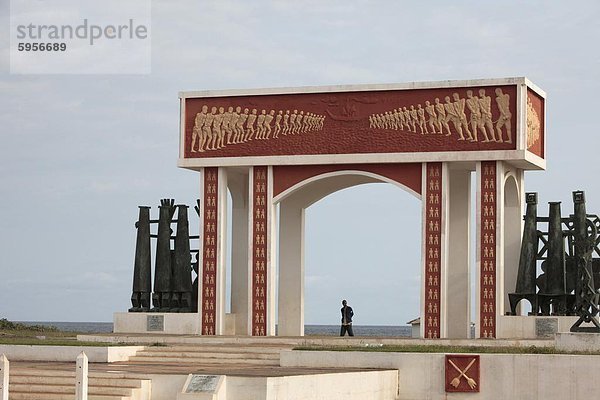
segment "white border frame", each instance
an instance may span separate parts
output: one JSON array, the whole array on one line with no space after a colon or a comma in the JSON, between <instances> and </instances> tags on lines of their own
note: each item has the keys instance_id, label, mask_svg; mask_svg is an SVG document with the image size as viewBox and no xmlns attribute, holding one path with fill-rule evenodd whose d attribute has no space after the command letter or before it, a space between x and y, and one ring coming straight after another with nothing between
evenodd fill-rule
<instances>
[{"instance_id":1,"label":"white border frame","mask_svg":"<svg viewBox=\"0 0 600 400\"><path fill-rule=\"evenodd\" d=\"M290 165L329 164L364 163L446 162L457 161L472 161L501 160L510 162L519 168L537 170L546 169L546 160L528 151L525 146L526 142L525 137L526 132L523 128L525 123L526 101L522 101L526 95L527 87L546 100L546 93L524 76L510 78L462 80L454 80L384 84L346 85L294 87L256 89L195 91L184 91L179 93L180 103L180 143L178 167L194 170L206 166ZM193 158L184 158L185 130L185 100L189 98L207 98L288 94L347 92L455 88L490 86L500 86L513 85L517 86L516 104L517 108L516 135L516 150L467 151L453 152L370 153L301 155Z\"/></svg>"}]
</instances>

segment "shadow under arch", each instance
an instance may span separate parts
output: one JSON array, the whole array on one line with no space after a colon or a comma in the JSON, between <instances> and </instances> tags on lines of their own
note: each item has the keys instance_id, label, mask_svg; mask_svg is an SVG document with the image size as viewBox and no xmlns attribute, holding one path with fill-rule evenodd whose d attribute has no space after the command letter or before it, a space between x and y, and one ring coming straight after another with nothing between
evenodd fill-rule
<instances>
[{"instance_id":1,"label":"shadow under arch","mask_svg":"<svg viewBox=\"0 0 600 400\"><path fill-rule=\"evenodd\" d=\"M517 280L520 251L520 240L522 232L521 226L522 222L522 214L520 198L521 194L515 176L511 173L507 173L504 178L503 182L504 186L504 213L502 222L504 239L504 252L503 259L504 263L503 267L504 293L503 299L504 305L504 310L510 310L510 303L508 299L508 293L514 292Z\"/></svg>"},{"instance_id":2,"label":"shadow under arch","mask_svg":"<svg viewBox=\"0 0 600 400\"><path fill-rule=\"evenodd\" d=\"M304 310L305 270L304 262L305 230L305 210L313 204L326 197L341 190L365 184L376 183L389 183L409 193L420 200L422 195L407 185L385 176L369 171L354 169L343 169L335 171L325 172L304 179L290 186L274 197L274 203L279 205L279 232L277 241L279 246L279 268L277 305L278 303L278 336L304 336Z\"/></svg>"}]
</instances>

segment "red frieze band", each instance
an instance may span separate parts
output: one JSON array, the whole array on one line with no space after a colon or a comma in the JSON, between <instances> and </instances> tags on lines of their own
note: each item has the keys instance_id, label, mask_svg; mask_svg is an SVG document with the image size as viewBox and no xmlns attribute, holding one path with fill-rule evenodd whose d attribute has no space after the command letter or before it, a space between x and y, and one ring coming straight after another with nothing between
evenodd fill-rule
<instances>
[{"instance_id":1,"label":"red frieze band","mask_svg":"<svg viewBox=\"0 0 600 400\"><path fill-rule=\"evenodd\" d=\"M440 319L440 298L441 274L440 270L441 260L441 226L442 204L442 163L426 163L426 186L424 189L425 196L423 198L427 205L425 221L425 239L426 243L425 248L425 310L424 319L425 329L424 333L426 338L439 338L441 322Z\"/></svg>"},{"instance_id":2,"label":"red frieze band","mask_svg":"<svg viewBox=\"0 0 600 400\"><path fill-rule=\"evenodd\" d=\"M496 338L496 315L495 311L496 303L496 247L497 233L496 224L497 202L497 165L496 161L487 161L481 163L481 172L480 189L481 197L480 201L481 207L480 236L479 240L481 252L480 259L480 322L479 326L481 338Z\"/></svg>"},{"instance_id":3,"label":"red frieze band","mask_svg":"<svg viewBox=\"0 0 600 400\"><path fill-rule=\"evenodd\" d=\"M253 245L252 270L252 336L265 336L267 331L266 327L267 313L266 309L267 299L267 267L268 237L267 235L268 223L267 205L268 201L267 194L268 182L266 165L253 168L253 206L252 241Z\"/></svg>"},{"instance_id":4,"label":"red frieze band","mask_svg":"<svg viewBox=\"0 0 600 400\"><path fill-rule=\"evenodd\" d=\"M203 233L203 247L202 288L201 316L202 320L202 335L215 335L216 329L216 288L217 274L216 270L217 262L218 226L218 168L204 168L203 218L204 220Z\"/></svg>"}]
</instances>

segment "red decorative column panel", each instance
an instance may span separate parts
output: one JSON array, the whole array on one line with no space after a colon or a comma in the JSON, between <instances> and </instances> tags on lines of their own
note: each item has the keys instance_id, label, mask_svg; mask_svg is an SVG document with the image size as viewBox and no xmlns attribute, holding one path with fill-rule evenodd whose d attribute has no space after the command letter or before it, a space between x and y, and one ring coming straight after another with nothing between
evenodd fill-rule
<instances>
[{"instance_id":1,"label":"red decorative column panel","mask_svg":"<svg viewBox=\"0 0 600 400\"><path fill-rule=\"evenodd\" d=\"M441 295L440 291L441 277L441 226L442 204L442 163L426 163L426 182L423 200L427 202L425 222L425 270L424 274L425 280L425 306L424 321L420 322L425 326L424 334L426 338L440 338L440 303Z\"/></svg>"},{"instance_id":2,"label":"red decorative column panel","mask_svg":"<svg viewBox=\"0 0 600 400\"><path fill-rule=\"evenodd\" d=\"M202 331L202 335L214 335L216 330L216 310L217 274L216 270L217 260L218 228L218 168L204 168L203 218L204 223L203 232L202 300L201 305Z\"/></svg>"},{"instance_id":3,"label":"red decorative column panel","mask_svg":"<svg viewBox=\"0 0 600 400\"><path fill-rule=\"evenodd\" d=\"M479 329L481 338L496 338L496 332L496 246L497 234L496 223L497 201L497 165L496 161L487 161L481 163L480 195L481 213L479 246L480 244L480 281L479 285L480 289L480 314Z\"/></svg>"},{"instance_id":4,"label":"red decorative column panel","mask_svg":"<svg viewBox=\"0 0 600 400\"><path fill-rule=\"evenodd\" d=\"M252 201L253 205L252 214L252 242L253 244L252 259L252 336L265 336L267 329L267 263L268 243L267 228L268 230L267 207L267 192L268 182L266 166L253 167L253 192Z\"/></svg>"}]
</instances>

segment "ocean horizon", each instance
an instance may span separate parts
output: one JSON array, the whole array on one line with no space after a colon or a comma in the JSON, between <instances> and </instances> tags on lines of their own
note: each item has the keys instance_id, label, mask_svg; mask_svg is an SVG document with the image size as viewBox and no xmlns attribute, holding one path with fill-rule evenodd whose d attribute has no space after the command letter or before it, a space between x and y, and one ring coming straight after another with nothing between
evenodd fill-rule
<instances>
[{"instance_id":1,"label":"ocean horizon","mask_svg":"<svg viewBox=\"0 0 600 400\"><path fill-rule=\"evenodd\" d=\"M34 325L51 326L63 331L71 332L94 333L111 333L113 330L113 322L74 322L52 321L14 321L27 325ZM370 336L393 337L411 337L411 326L406 325L400 326L378 325L354 325L353 329L355 336ZM340 332L340 325L305 324L305 335L328 336L338 336Z\"/></svg>"}]
</instances>

